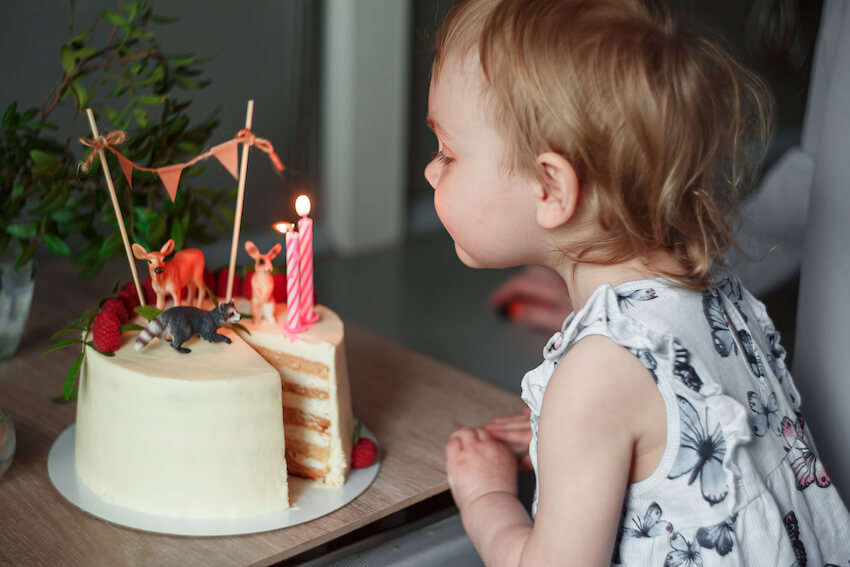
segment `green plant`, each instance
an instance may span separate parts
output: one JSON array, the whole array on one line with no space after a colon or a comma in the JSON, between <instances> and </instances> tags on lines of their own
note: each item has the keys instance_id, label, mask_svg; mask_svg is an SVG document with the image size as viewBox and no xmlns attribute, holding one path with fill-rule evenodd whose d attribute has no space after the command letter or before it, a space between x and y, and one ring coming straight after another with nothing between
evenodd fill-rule
<instances>
[{"instance_id":1,"label":"green plant","mask_svg":"<svg viewBox=\"0 0 850 567\"><path fill-rule=\"evenodd\" d=\"M179 92L190 94L210 83L200 78L203 61L192 55L168 56L157 43L153 28L174 21L155 16L148 1L127 2L116 12L106 11L89 27L73 36L59 51L63 73L39 107L19 112L17 101L5 108L0 126L0 255L12 244L18 267L30 260L41 245L58 255L69 256L82 280L98 274L106 262L125 254L99 160L95 160L87 176L77 170L87 150L76 138L91 136L83 110L91 106L97 114L101 135L115 128L126 132L129 140L117 149L129 159L142 166L155 167L187 161L201 152L217 124L215 115L193 126L186 112L192 99L178 100ZM187 234L199 243L213 240L207 218L225 234L232 222L235 187L219 191L206 186L182 187L172 203L156 174L134 171L132 191L128 186L114 157L107 153L120 206L130 240L152 248L173 237L177 248L182 248ZM74 105L74 132L61 142L45 133L58 130L50 121L51 114L62 104ZM200 175L204 165L196 165L182 172L184 180ZM96 42L104 23L112 27L105 42Z\"/></svg>"}]
</instances>

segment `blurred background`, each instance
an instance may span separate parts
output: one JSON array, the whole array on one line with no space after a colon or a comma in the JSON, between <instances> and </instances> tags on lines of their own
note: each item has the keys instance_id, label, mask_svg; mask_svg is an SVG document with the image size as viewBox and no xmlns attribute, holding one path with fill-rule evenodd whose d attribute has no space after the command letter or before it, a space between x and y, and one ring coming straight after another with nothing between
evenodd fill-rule
<instances>
[{"instance_id":1,"label":"blurred background","mask_svg":"<svg viewBox=\"0 0 850 567\"><path fill-rule=\"evenodd\" d=\"M433 209L432 191L421 174L437 144L425 123L433 36L452 0L253 0L249 2L185 0L153 3L154 11L177 21L152 27L163 52L211 58L200 66L209 86L182 95L191 99L188 116L199 123L212 117L219 122L210 139L212 145L231 138L244 125L247 100L254 99L253 132L271 142L287 169L277 175L263 154L254 150L248 163L241 241L251 239L264 251L282 239L270 226L277 221L295 221L294 198L302 192L312 197L315 225L317 300L334 308L347 320L517 394L523 373L537 364L549 333L515 325L488 306L487 297L511 271L475 271L462 266ZM725 43L740 61L757 71L772 89L777 109L776 129L766 158L765 169L801 140L815 42L822 7L820 1L762 0L671 1L676 12ZM16 100L20 108L39 106L62 73L60 47L106 10L118 10L118 0L33 2L10 0L0 6L0 111ZM757 293L767 304L790 352L793 340L798 275L793 258L779 276L754 284ZM59 104L52 117L62 141L90 135L88 125L68 101ZM210 267L224 266L230 251L230 233L217 231L217 242L202 244ZM212 159L195 183L232 188L237 183ZM768 253L777 257L789 253L778 242ZM39 250L40 261L57 261L55 256ZM251 262L240 246L238 263ZM456 523L446 538L461 537ZM118 259L115 268L126 271L126 260ZM83 158L82 148L73 143L74 154ZM101 116L101 133L111 129ZM94 109L105 92L94 95Z\"/></svg>"},{"instance_id":2,"label":"blurred background","mask_svg":"<svg viewBox=\"0 0 850 567\"><path fill-rule=\"evenodd\" d=\"M177 21L151 26L164 53L210 58L200 66L209 86L187 94L192 102L186 112L194 122L214 117L219 123L209 140L213 144L229 139L244 125L247 100L254 99L253 132L273 143L287 169L278 176L261 153L253 151L248 166L241 239L252 239L265 249L281 239L270 225L281 220L294 220L294 197L301 192L312 196L319 300L336 308L343 317L517 392L522 371L534 364L546 334L514 327L487 308L487 294L508 275L499 271L476 272L461 265L434 211L431 190L421 174L437 144L425 123L434 33L452 0L257 0L250 2L186 1L153 3L154 12ZM776 129L766 160L767 167L787 149L799 143L821 3L772 0L698 2L694 0L676 0L673 9L707 32L722 39L737 58L761 74L771 88L777 103ZM59 48L100 16L103 10L118 10L118 0L91 0L47 3L4 2L0 22L0 77L0 110L16 100L20 108L40 105L62 71ZM85 117L74 113L71 101L63 101L50 118L60 127L54 136L63 141L90 134ZM204 246L211 268L227 263L231 235L213 230L219 241ZM199 181L213 187L235 187L236 182L211 159ZM759 289L763 293L793 294L794 275ZM243 249L239 249L238 263L251 263ZM780 322L793 321L793 313L777 315ZM82 147L73 142L72 149L82 160ZM491 338L481 326L500 330ZM483 336L477 348L468 339ZM500 360L501 353L520 360ZM101 116L101 131L110 128Z\"/></svg>"}]
</instances>

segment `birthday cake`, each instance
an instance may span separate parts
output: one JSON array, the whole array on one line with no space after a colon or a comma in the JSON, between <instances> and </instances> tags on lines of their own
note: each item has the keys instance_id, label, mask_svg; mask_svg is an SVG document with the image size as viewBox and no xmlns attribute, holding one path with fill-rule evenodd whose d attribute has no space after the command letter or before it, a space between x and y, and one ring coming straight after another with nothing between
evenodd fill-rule
<instances>
[{"instance_id":1,"label":"birthday cake","mask_svg":"<svg viewBox=\"0 0 850 567\"><path fill-rule=\"evenodd\" d=\"M124 333L121 347L109 357L89 347L79 381L76 430L76 469L79 479L104 501L153 515L192 518L234 518L274 513L289 507L287 472L333 486L343 485L351 458L352 418L342 321L328 308L316 306L320 320L296 336L283 333L278 325L245 323L249 333L222 328L219 332L232 340L231 344L207 342L195 336L183 345L193 352L184 355L157 339L140 351L133 348L136 333ZM286 320L285 305L278 305L279 320Z\"/></svg>"}]
</instances>

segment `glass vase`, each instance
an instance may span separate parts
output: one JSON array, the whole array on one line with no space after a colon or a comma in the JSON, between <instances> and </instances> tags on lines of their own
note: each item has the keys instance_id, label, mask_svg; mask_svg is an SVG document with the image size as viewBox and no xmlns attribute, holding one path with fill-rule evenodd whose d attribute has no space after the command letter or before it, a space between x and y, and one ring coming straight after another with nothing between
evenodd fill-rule
<instances>
[{"instance_id":1,"label":"glass vase","mask_svg":"<svg viewBox=\"0 0 850 567\"><path fill-rule=\"evenodd\" d=\"M8 252L0 258L0 361L10 357L17 351L28 318L34 290L34 281L36 269L36 260L30 260L18 269L14 268L15 260L13 253Z\"/></svg>"}]
</instances>

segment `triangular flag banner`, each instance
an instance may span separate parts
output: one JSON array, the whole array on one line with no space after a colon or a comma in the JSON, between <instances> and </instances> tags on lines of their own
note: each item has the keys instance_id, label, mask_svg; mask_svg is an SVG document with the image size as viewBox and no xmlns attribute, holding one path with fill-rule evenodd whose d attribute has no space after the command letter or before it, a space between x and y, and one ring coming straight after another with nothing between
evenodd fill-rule
<instances>
[{"instance_id":1,"label":"triangular flag banner","mask_svg":"<svg viewBox=\"0 0 850 567\"><path fill-rule=\"evenodd\" d=\"M181 174L185 164L179 164L177 165L157 168L156 171L160 177L173 203L175 199Z\"/></svg>"},{"instance_id":2,"label":"triangular flag banner","mask_svg":"<svg viewBox=\"0 0 850 567\"><path fill-rule=\"evenodd\" d=\"M132 189L132 179L131 177L133 168L134 168L133 162L128 159L118 152L114 152L120 163L123 172L130 188Z\"/></svg>"},{"instance_id":3,"label":"triangular flag banner","mask_svg":"<svg viewBox=\"0 0 850 567\"><path fill-rule=\"evenodd\" d=\"M238 172L237 168L238 156L238 143L236 140L232 140L214 147L210 151L235 179L238 179Z\"/></svg>"}]
</instances>

